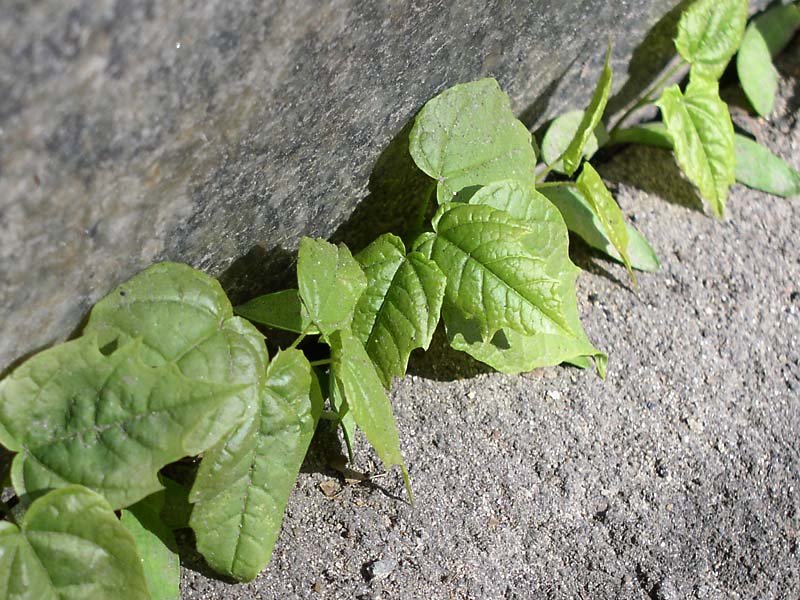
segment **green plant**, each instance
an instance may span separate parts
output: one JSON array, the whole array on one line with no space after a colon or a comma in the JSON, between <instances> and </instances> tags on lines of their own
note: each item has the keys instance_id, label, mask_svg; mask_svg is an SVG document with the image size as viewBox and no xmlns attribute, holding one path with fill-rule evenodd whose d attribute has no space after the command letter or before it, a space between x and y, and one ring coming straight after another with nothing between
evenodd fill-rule
<instances>
[{"instance_id":1,"label":"green plant","mask_svg":"<svg viewBox=\"0 0 800 600\"><path fill-rule=\"evenodd\" d=\"M567 362L605 374L607 357L588 340L580 321L575 293L578 270L568 257L568 228L625 265L635 283L633 270L657 270L658 260L646 240L629 225L588 158L605 143L643 139L673 148L680 164L720 216L735 165L734 147L748 156L764 154L760 146L735 142L726 107L718 97L716 80L740 41L746 3L726 1L722 20L708 0L700 0L684 15L676 45L693 70L687 90L669 87L658 100L666 125L606 131L602 119L611 87L610 51L589 108L556 119L542 143L545 166L538 169L533 137L511 111L507 97L492 78L455 86L429 101L416 116L409 138L409 155L430 180L415 237L407 244L391 233L382 235L354 257L347 247L304 237L298 251L296 288L258 297L234 309L216 280L183 264L155 264L118 287L94 306L81 336L33 356L0 382L0 444L15 454L7 474L18 498L3 507L6 519L0 523L0 587L3 597L22 599L71 597L77 589L85 598L177 599L179 570L173 528L192 527L201 553L215 571L242 581L253 579L269 560L288 498L320 418L340 424L351 455L356 429L361 429L386 467L399 466L410 498L411 488L386 390L405 373L411 351L427 348L441 319L450 345L506 374ZM190 487L170 478L164 469L189 457L201 457ZM267 329L294 332L298 337L269 358L263 334L252 323ZM311 362L299 348L308 336L329 348L327 356ZM577 181L544 181L553 170L571 178L581 168ZM792 170L784 165L785 186L796 185ZM754 183L762 174L753 171L746 176ZM703 40L723 40L709 48Z\"/></svg>"}]
</instances>

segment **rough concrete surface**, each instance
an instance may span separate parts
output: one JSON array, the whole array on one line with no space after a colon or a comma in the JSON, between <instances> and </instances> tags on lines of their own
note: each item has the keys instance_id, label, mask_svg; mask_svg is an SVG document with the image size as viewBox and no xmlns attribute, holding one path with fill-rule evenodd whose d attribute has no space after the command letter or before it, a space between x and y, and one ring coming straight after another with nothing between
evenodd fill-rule
<instances>
[{"instance_id":1,"label":"rough concrete surface","mask_svg":"<svg viewBox=\"0 0 800 600\"><path fill-rule=\"evenodd\" d=\"M660 273L639 275L639 291L630 290L624 269L576 244L574 259L588 271L578 279L578 297L588 335L612 357L606 382L591 373L562 366L515 377L490 372L447 349L439 335L429 353L413 356L410 376L396 383L391 395L416 496L416 506L406 504L398 472L366 483L348 484L329 466L343 447L328 435L320 434L293 494L271 565L253 583L235 586L206 578L191 555L184 556L183 594L186 599L370 598L415 599L557 598L670 600L689 599L797 599L800 591L800 199L782 199L734 185L724 222L701 213L694 189L681 178L668 152L638 147L616 154L600 168L630 219L647 235L663 261ZM800 44L797 39L780 63L782 96L770 121L757 120L735 107L736 121L791 164L800 169ZM376 458L362 438L357 448L356 469L378 474Z\"/></svg>"}]
</instances>

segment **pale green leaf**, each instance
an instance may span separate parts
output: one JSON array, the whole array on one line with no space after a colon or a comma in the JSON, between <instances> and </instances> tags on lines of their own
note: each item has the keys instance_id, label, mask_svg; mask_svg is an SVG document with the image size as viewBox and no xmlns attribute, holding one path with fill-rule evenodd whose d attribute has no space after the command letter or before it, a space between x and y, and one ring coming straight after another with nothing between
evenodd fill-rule
<instances>
[{"instance_id":1,"label":"pale green leaf","mask_svg":"<svg viewBox=\"0 0 800 600\"><path fill-rule=\"evenodd\" d=\"M323 334L327 336L334 331L350 327L357 302L366 287L366 277L346 246L342 245L336 246L320 239L303 238L300 244L297 268L297 273L300 297L311 320Z\"/></svg>"},{"instance_id":2,"label":"pale green leaf","mask_svg":"<svg viewBox=\"0 0 800 600\"><path fill-rule=\"evenodd\" d=\"M591 206L575 186L561 186L542 188L541 192L559 209L569 230L583 239L588 245L601 251L618 261L623 262L622 258L605 232L604 226ZM655 252L643 235L630 224L625 222L628 238L627 251L632 267L642 271L655 272L661 267Z\"/></svg>"},{"instance_id":3,"label":"pale green leaf","mask_svg":"<svg viewBox=\"0 0 800 600\"><path fill-rule=\"evenodd\" d=\"M621 210L599 175L589 162L585 163L576 183L578 189L599 221L605 234L619 254L635 286L636 280L628 253L629 238L625 220Z\"/></svg>"},{"instance_id":4,"label":"pale green leaf","mask_svg":"<svg viewBox=\"0 0 800 600\"><path fill-rule=\"evenodd\" d=\"M151 366L176 365L185 376L198 382L242 385L234 401L221 405L218 419L221 424L229 424L233 415L241 415L252 410L256 403L255 381L263 370L267 359L263 336L246 320L234 316L231 304L218 282L200 271L183 264L166 262L153 265L119 286L94 306L83 335L96 334L101 347L115 342L120 345L132 339L141 339L144 361Z\"/></svg>"},{"instance_id":5,"label":"pale green leaf","mask_svg":"<svg viewBox=\"0 0 800 600\"><path fill-rule=\"evenodd\" d=\"M271 328L312 335L318 334L319 332L308 316L301 302L296 289L288 289L277 292L260 296L242 305L235 307L236 314L249 320Z\"/></svg>"},{"instance_id":6,"label":"pale green leaf","mask_svg":"<svg viewBox=\"0 0 800 600\"><path fill-rule=\"evenodd\" d=\"M15 370L0 383L0 443L17 453L12 468L12 481L18 493L32 493L76 482L103 494L115 509L128 506L160 489L157 471L163 466L184 456L198 454L215 443L242 418L240 414L221 411L220 407L241 392L241 385L204 382L200 384L182 374L173 362L154 367L143 362L141 341L131 341L107 356L98 349L95 338L86 336L37 354Z\"/></svg>"},{"instance_id":7,"label":"pale green leaf","mask_svg":"<svg viewBox=\"0 0 800 600\"><path fill-rule=\"evenodd\" d=\"M111 507L102 496L80 486L73 485L49 493L34 501L26 513L19 527L7 522L0 522L0 597L10 600L150 600L142 567L133 537L118 521Z\"/></svg>"},{"instance_id":8,"label":"pale green leaf","mask_svg":"<svg viewBox=\"0 0 800 600\"><path fill-rule=\"evenodd\" d=\"M419 253L413 252L407 255L402 240L391 234L385 234L377 239L355 257L366 274L368 285L357 306L352 328L353 332L362 343L376 367L384 386L390 389L393 376L402 377L405 373L410 353L414 348L427 348L438 323L446 279L437 265Z\"/></svg>"},{"instance_id":9,"label":"pale green leaf","mask_svg":"<svg viewBox=\"0 0 800 600\"><path fill-rule=\"evenodd\" d=\"M255 415L205 454L189 498L194 504L190 524L196 535L198 550L216 571L242 581L252 580L267 565L279 532L284 510L310 443L322 408L322 400L317 381L305 356L298 350L291 349L278 352L269 365L260 393L260 405Z\"/></svg>"},{"instance_id":10,"label":"pale green leaf","mask_svg":"<svg viewBox=\"0 0 800 600\"><path fill-rule=\"evenodd\" d=\"M736 180L750 187L783 197L790 197L800 195L800 173L759 143L736 133L735 138L736 162Z\"/></svg>"},{"instance_id":11,"label":"pale green leaf","mask_svg":"<svg viewBox=\"0 0 800 600\"><path fill-rule=\"evenodd\" d=\"M775 96L778 86L778 74L772 62L772 57L782 50L791 39L800 25L800 8L794 5L774 6L755 19L748 25L737 56L737 72L743 89L756 112L765 118L772 112Z\"/></svg>"},{"instance_id":12,"label":"pale green leaf","mask_svg":"<svg viewBox=\"0 0 800 600\"><path fill-rule=\"evenodd\" d=\"M542 160L556 172L565 173L564 166L561 158L571 141L575 138L584 116L584 111L577 110L565 113L553 120L546 132L542 144ZM583 148L582 157L588 160L596 153L598 149L608 141L608 134L603 123L601 121L589 135Z\"/></svg>"},{"instance_id":13,"label":"pale green leaf","mask_svg":"<svg viewBox=\"0 0 800 600\"><path fill-rule=\"evenodd\" d=\"M411 496L410 483L400 449L398 432L392 412L392 408L378 374L369 356L360 341L348 330L342 330L334 333L330 338L332 357L331 374L341 387L341 391L356 424L364 433L386 468L397 465L401 468L409 496Z\"/></svg>"},{"instance_id":14,"label":"pale green leaf","mask_svg":"<svg viewBox=\"0 0 800 600\"><path fill-rule=\"evenodd\" d=\"M465 188L471 189L501 179L518 179L525 182L534 183L536 160L530 132L512 113L508 97L499 87L495 79L483 79L478 81L453 86L427 102L417 115L410 135L409 150L417 166L427 174L437 180L437 196L440 204L453 201L456 194Z\"/></svg>"},{"instance_id":15,"label":"pale green leaf","mask_svg":"<svg viewBox=\"0 0 800 600\"><path fill-rule=\"evenodd\" d=\"M587 143L600 123L607 104L612 82L612 72L609 64L611 53L611 46L609 42L603 69L591 101L580 122L575 135L564 153L563 164L566 174L571 177L579 165Z\"/></svg>"},{"instance_id":16,"label":"pale green leaf","mask_svg":"<svg viewBox=\"0 0 800 600\"><path fill-rule=\"evenodd\" d=\"M711 205L715 213L721 217L724 213L725 203L729 186L735 181L736 158L734 148L734 132L727 105L719 98L717 84L701 79L691 80L684 96L677 85L666 89L656 104L660 108L667 132L673 141L675 156L684 173L697 187L702 195Z\"/></svg>"},{"instance_id":17,"label":"pale green leaf","mask_svg":"<svg viewBox=\"0 0 800 600\"><path fill-rule=\"evenodd\" d=\"M177 551L177 545L172 532L161 519L160 513L163 506L164 496L163 491L147 497L129 508L122 511L120 521L133 537L140 557L149 592L153 600L180 600L180 563Z\"/></svg>"},{"instance_id":18,"label":"pale green leaf","mask_svg":"<svg viewBox=\"0 0 800 600\"><path fill-rule=\"evenodd\" d=\"M748 0L697 0L682 13L679 23L675 45L680 55L692 65L693 70L707 78L714 80L719 79L732 56L736 53L744 34L748 13Z\"/></svg>"}]
</instances>

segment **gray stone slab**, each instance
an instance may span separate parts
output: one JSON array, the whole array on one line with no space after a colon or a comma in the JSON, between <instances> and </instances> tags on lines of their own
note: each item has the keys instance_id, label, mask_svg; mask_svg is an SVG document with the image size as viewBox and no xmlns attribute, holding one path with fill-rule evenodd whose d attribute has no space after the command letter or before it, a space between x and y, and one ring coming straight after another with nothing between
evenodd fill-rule
<instances>
[{"instance_id":1,"label":"gray stone slab","mask_svg":"<svg viewBox=\"0 0 800 600\"><path fill-rule=\"evenodd\" d=\"M0 369L28 352L63 338L76 327L90 306L119 282L156 260L180 260L220 276L237 261L225 283L235 291L265 286L263 261L286 266L301 234L330 236L369 192L368 178L381 152L427 99L455 83L493 75L511 95L513 107L534 127L563 108L583 106L590 95L609 34L614 44L615 89L622 90L629 68L635 76L620 100L651 78L670 47L656 23L676 4L676 0L565 0L373 2L257 2L253 1L157 2L150 0L47 0L32 2L0 2L0 323ZM634 51L646 37L648 50Z\"/></svg>"}]
</instances>

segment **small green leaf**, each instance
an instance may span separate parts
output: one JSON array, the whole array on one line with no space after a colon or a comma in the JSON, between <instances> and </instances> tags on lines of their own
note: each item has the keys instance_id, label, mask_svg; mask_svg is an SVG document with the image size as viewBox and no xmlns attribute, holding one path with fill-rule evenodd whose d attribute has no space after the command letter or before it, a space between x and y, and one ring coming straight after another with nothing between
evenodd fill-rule
<instances>
[{"instance_id":1,"label":"small green leaf","mask_svg":"<svg viewBox=\"0 0 800 600\"><path fill-rule=\"evenodd\" d=\"M197 538L197 547L210 566L218 572L242 581L253 580L268 562L279 533L284 510L310 443L322 408L322 400L318 383L306 358L299 350L290 349L278 352L268 367L260 395L261 403L256 414L205 454L189 498L194 504L190 524Z\"/></svg>"},{"instance_id":2,"label":"small green leaf","mask_svg":"<svg viewBox=\"0 0 800 600\"><path fill-rule=\"evenodd\" d=\"M576 171L580 163L582 154L588 141L600 123L606 107L612 83L612 72L609 64L611 52L611 46L609 42L603 69L591 101L581 120L574 137L564 153L563 163L566 174L570 177Z\"/></svg>"},{"instance_id":3,"label":"small green leaf","mask_svg":"<svg viewBox=\"0 0 800 600\"><path fill-rule=\"evenodd\" d=\"M447 279L437 265L419 253L413 252L407 255L402 241L394 235L386 234L377 239L356 256L367 277L368 285L357 306L352 331L362 343L376 367L384 386L390 389L393 376L402 377L405 373L410 353L415 348L427 348L439 321L442 300Z\"/></svg>"},{"instance_id":4,"label":"small green leaf","mask_svg":"<svg viewBox=\"0 0 800 600\"><path fill-rule=\"evenodd\" d=\"M800 173L759 143L736 133L735 138L736 162L736 177L737 181L752 188L758 189L778 196L789 197L800 195Z\"/></svg>"},{"instance_id":5,"label":"small green leaf","mask_svg":"<svg viewBox=\"0 0 800 600\"><path fill-rule=\"evenodd\" d=\"M356 305L367 284L366 277L346 246L342 245L338 247L323 240L307 238L302 238L299 249L297 271L300 297L311 320L326 337L336 330L350 327Z\"/></svg>"},{"instance_id":6,"label":"small green leaf","mask_svg":"<svg viewBox=\"0 0 800 600\"><path fill-rule=\"evenodd\" d=\"M737 56L737 72L743 89L753 107L759 115L766 117L772 112L775 96L778 86L778 73L772 62L772 58L790 41L800 24L800 8L794 5L786 5L774 7L752 21L748 26Z\"/></svg>"},{"instance_id":7,"label":"small green leaf","mask_svg":"<svg viewBox=\"0 0 800 600\"><path fill-rule=\"evenodd\" d=\"M153 600L180 600L180 564L175 539L171 531L161 519L160 512L163 506L164 495L162 491L147 497L129 508L122 511L120 521L133 537L140 557L149 592Z\"/></svg>"},{"instance_id":8,"label":"small green leaf","mask_svg":"<svg viewBox=\"0 0 800 600\"><path fill-rule=\"evenodd\" d=\"M173 362L156 367L144 363L141 341L130 342L107 356L100 351L92 336L65 343L35 355L0 382L0 443L18 453L12 465L12 481L18 493L33 493L74 483L81 484L103 494L115 509L130 505L162 488L156 475L159 468L184 456L198 454L215 443L242 418L242 414L221 411L220 407L240 393L243 386L195 381L184 376Z\"/></svg>"},{"instance_id":9,"label":"small green leaf","mask_svg":"<svg viewBox=\"0 0 800 600\"><path fill-rule=\"evenodd\" d=\"M697 0L681 14L675 45L680 55L692 65L693 70L710 80L718 80L724 71L731 57L736 53L743 37L748 13L748 0Z\"/></svg>"},{"instance_id":10,"label":"small green leaf","mask_svg":"<svg viewBox=\"0 0 800 600\"><path fill-rule=\"evenodd\" d=\"M666 89L656 104L660 108L668 134L673 140L675 156L684 173L698 188L702 196L710 203L716 215L722 218L729 185L735 181L736 160L734 148L734 132L727 106L719 97L716 83L692 78L684 96L677 85Z\"/></svg>"},{"instance_id":11,"label":"small green leaf","mask_svg":"<svg viewBox=\"0 0 800 600\"><path fill-rule=\"evenodd\" d=\"M133 537L117 519L111 507L102 496L80 486L69 486L46 494L32 503L19 527L8 522L0 522L0 597L12 600L57 600L61 599L90 600L147 600L151 599Z\"/></svg>"},{"instance_id":12,"label":"small green leaf","mask_svg":"<svg viewBox=\"0 0 800 600\"><path fill-rule=\"evenodd\" d=\"M437 180L437 196L440 204L453 201L456 194L465 188L471 188L502 179L516 179L530 183L534 183L536 160L530 132L512 113L508 97L494 79L484 79L477 81L453 86L427 102L417 115L410 135L409 150L417 166L427 174Z\"/></svg>"},{"instance_id":13,"label":"small green leaf","mask_svg":"<svg viewBox=\"0 0 800 600\"><path fill-rule=\"evenodd\" d=\"M329 337L333 361L331 367L333 376L341 387L341 391L356 424L364 433L386 468L397 465L401 468L409 497L411 497L410 482L400 449L398 433L391 406L377 372L370 358L360 341L348 330L339 330Z\"/></svg>"},{"instance_id":14,"label":"small green leaf","mask_svg":"<svg viewBox=\"0 0 800 600\"><path fill-rule=\"evenodd\" d=\"M599 221L606 236L620 255L632 281L636 286L636 280L628 253L629 236L624 217L619 207L595 169L587 161L584 165L580 175L577 180L577 187Z\"/></svg>"},{"instance_id":15,"label":"small green leaf","mask_svg":"<svg viewBox=\"0 0 800 600\"><path fill-rule=\"evenodd\" d=\"M583 239L588 245L601 251L618 261L623 262L622 258L605 232L604 226L591 206L576 187L562 186L542 188L541 192L559 209L569 230ZM642 271L653 272L658 270L660 266L656 253L641 233L630 224L625 222L628 238L627 251L632 267Z\"/></svg>"},{"instance_id":16,"label":"small green leaf","mask_svg":"<svg viewBox=\"0 0 800 600\"><path fill-rule=\"evenodd\" d=\"M277 292L260 296L234 309L236 314L249 320L266 326L270 328L279 329L297 333L304 333L315 336L319 332L308 316L301 302L296 289L288 289Z\"/></svg>"},{"instance_id":17,"label":"small green leaf","mask_svg":"<svg viewBox=\"0 0 800 600\"><path fill-rule=\"evenodd\" d=\"M565 113L554 119L548 128L542 143L542 160L556 172L565 173L564 166L561 158L571 141L575 138L584 116L584 111L577 110ZM596 153L598 149L608 141L608 134L603 123L601 121L589 135L582 151L582 157L588 160Z\"/></svg>"}]
</instances>

